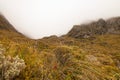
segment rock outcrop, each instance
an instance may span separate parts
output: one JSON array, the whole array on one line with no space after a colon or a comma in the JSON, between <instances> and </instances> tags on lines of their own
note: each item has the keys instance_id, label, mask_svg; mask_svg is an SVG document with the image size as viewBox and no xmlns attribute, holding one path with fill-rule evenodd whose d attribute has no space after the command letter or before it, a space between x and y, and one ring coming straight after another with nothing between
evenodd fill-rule
<instances>
[{"instance_id":1,"label":"rock outcrop","mask_svg":"<svg viewBox=\"0 0 120 80\"><path fill-rule=\"evenodd\" d=\"M99 19L98 21L87 24L78 25L74 25L72 29L68 32L67 36L77 38L85 38L92 37L97 35L110 34L120 34L120 17L115 17L117 18L112 18L107 20Z\"/></svg>"}]
</instances>

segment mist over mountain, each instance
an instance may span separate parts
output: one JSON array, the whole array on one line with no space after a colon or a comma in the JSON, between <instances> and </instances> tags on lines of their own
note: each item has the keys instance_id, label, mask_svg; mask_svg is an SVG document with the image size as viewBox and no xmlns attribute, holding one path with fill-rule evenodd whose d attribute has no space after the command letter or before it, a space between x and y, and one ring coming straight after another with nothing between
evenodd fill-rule
<instances>
[{"instance_id":1,"label":"mist over mountain","mask_svg":"<svg viewBox=\"0 0 120 80\"><path fill-rule=\"evenodd\" d=\"M99 19L98 21L94 21L89 23L84 24L86 23L79 25L74 25L73 27L66 35L70 37L77 38L81 38L94 37L96 35L111 34L120 34L120 17L113 17L115 18L111 18L107 20ZM1 14L0 15L0 30L3 30L13 32L18 33L22 35L24 34L22 34L13 27L15 26L12 26L6 18Z\"/></svg>"}]
</instances>

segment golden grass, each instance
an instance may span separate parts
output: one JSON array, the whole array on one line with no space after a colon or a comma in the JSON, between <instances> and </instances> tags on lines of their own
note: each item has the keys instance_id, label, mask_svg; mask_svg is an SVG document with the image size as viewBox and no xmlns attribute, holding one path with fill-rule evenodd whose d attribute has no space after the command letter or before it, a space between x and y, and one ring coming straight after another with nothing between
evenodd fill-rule
<instances>
[{"instance_id":1,"label":"golden grass","mask_svg":"<svg viewBox=\"0 0 120 80\"><path fill-rule=\"evenodd\" d=\"M29 39L19 36L15 38L11 36L7 36L5 37L1 36L0 43L1 44L3 44L6 50L6 55L16 56L17 55L21 58L25 60L26 65L27 65L25 70L22 71L19 76L16 76L15 80L119 80L120 78L120 69L119 71L120 65L120 36L118 35L103 35L101 36L96 36L95 39L75 39L67 37L62 37L56 38L58 37L49 38L45 38L37 41ZM12 34L15 35L17 34Z\"/></svg>"}]
</instances>

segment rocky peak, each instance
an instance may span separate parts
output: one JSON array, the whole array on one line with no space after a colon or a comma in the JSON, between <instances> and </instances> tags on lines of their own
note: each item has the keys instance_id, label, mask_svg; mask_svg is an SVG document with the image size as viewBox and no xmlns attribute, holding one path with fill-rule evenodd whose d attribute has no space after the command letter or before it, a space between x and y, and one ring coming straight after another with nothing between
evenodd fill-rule
<instances>
[{"instance_id":1,"label":"rocky peak","mask_svg":"<svg viewBox=\"0 0 120 80\"><path fill-rule=\"evenodd\" d=\"M106 20L100 19L97 21L92 22L88 24L76 25L74 25L72 29L68 32L67 36L77 38L86 38L91 37L96 35L111 34L120 34L120 17L115 17L117 18L113 18Z\"/></svg>"}]
</instances>

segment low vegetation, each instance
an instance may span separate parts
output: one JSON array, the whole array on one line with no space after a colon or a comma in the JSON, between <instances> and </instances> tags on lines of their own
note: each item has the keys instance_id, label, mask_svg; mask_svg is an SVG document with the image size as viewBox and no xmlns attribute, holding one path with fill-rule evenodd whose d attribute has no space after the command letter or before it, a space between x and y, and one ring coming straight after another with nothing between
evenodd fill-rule
<instances>
[{"instance_id":1,"label":"low vegetation","mask_svg":"<svg viewBox=\"0 0 120 80\"><path fill-rule=\"evenodd\" d=\"M6 56L10 55L15 60L21 60L18 58L19 57L25 61L26 67L19 71L17 72L20 72L19 75L13 75L14 79L17 80L119 80L120 78L120 69L119 71L120 65L120 40L120 36L118 35L104 35L100 36L95 36L97 37L93 40L89 39L91 38L85 39L76 39L68 37L64 37L58 38L57 42L52 40L54 42L51 42L51 38L43 39L37 42L38 44L36 45L36 41L33 40L24 42L24 41L19 43L11 40L11 39L6 40L8 41L1 40L1 43L6 50L4 55ZM47 47L42 47L45 46L48 45ZM6 57L6 58L10 58L11 59L10 57ZM17 56L18 54L18 57L16 57ZM19 73L14 73L17 74ZM71 42L72 40L72 44Z\"/></svg>"}]
</instances>

